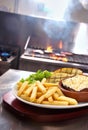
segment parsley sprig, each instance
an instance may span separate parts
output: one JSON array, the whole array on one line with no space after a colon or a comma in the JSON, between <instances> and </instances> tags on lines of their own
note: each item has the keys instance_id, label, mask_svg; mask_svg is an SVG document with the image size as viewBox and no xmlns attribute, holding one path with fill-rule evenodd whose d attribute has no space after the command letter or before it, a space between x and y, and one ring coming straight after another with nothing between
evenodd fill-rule
<instances>
[{"instance_id":1,"label":"parsley sprig","mask_svg":"<svg viewBox=\"0 0 88 130\"><path fill-rule=\"evenodd\" d=\"M43 70L38 70L36 73L29 75L30 76L25 79L23 78L20 80L21 82L28 81L29 84L33 83L37 80L41 81L43 78L47 78L51 76L51 72L47 70L41 71Z\"/></svg>"}]
</instances>

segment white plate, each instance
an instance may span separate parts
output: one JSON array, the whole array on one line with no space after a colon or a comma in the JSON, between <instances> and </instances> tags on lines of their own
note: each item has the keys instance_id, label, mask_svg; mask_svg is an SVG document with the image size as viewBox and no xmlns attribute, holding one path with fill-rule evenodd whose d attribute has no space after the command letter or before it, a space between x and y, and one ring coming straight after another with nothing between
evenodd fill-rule
<instances>
[{"instance_id":1,"label":"white plate","mask_svg":"<svg viewBox=\"0 0 88 130\"><path fill-rule=\"evenodd\" d=\"M17 95L16 85L15 85L12 90L12 92L16 98L24 103L26 103L26 104L38 107L52 109L68 109L79 108L88 106L88 102L87 102L83 103L85 102L81 103L80 103L76 105L64 106L50 105L41 104L35 103L30 102L23 99L18 96Z\"/></svg>"}]
</instances>

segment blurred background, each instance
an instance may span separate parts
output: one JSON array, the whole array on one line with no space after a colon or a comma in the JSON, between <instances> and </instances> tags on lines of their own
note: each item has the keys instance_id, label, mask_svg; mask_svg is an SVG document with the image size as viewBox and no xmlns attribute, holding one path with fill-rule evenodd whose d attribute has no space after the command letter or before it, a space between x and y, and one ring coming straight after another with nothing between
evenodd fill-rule
<instances>
[{"instance_id":1,"label":"blurred background","mask_svg":"<svg viewBox=\"0 0 88 130\"><path fill-rule=\"evenodd\" d=\"M57 54L58 56L61 51L76 54L78 54L78 57L75 58L77 63L79 58L79 55L83 55L84 56L80 58L85 60L84 61L78 61L80 62L82 67L83 62L87 65L88 49L88 0L0 0L0 61L0 67L1 67L5 68L4 69L2 73L0 68L0 72L1 74L10 68L29 70L36 71L40 65L41 58L36 60L36 62L40 62L39 63L36 68L35 66L35 58L33 60L33 57L29 56L29 52L26 49L32 49L32 51L37 51L38 53L43 51L47 49L47 47L51 47ZM51 69L54 69L55 63L58 68L58 65L60 65L60 62L56 60L53 60L53 64ZM42 65L41 63L41 68L46 69L46 68L50 69L50 68L43 63ZM50 57L47 58L49 59L44 60L44 58L41 59L48 63ZM71 57L69 62L74 63L73 58ZM32 63L32 59L34 63L29 66L29 63ZM2 56L3 52L5 52L4 55L4 59ZM9 53L9 58L7 58L7 53ZM28 56L23 56L25 55L25 51ZM23 62L26 60L28 63ZM61 56L59 60L62 60ZM25 50L25 45L27 45L26 48ZM50 66L51 64L52 60L51 62L50 60ZM38 57L39 58L39 55L37 55ZM28 65L27 67L24 66ZM84 57L85 55L86 59ZM66 66L66 61L65 64Z\"/></svg>"}]
</instances>

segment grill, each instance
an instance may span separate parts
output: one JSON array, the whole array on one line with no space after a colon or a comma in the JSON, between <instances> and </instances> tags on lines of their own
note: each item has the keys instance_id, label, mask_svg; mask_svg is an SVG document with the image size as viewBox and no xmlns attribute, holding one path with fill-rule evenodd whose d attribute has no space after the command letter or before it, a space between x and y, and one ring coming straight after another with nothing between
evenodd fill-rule
<instances>
[{"instance_id":1,"label":"grill","mask_svg":"<svg viewBox=\"0 0 88 130\"><path fill-rule=\"evenodd\" d=\"M81 64L88 65L88 56L84 55L73 54L72 56L67 56L68 60L68 62Z\"/></svg>"},{"instance_id":2,"label":"grill","mask_svg":"<svg viewBox=\"0 0 88 130\"><path fill-rule=\"evenodd\" d=\"M42 32L36 34L36 32L31 35L31 39L30 36L28 38L24 48L25 50L21 57L21 60L27 60L25 61L29 63L24 63L24 66L28 64L28 67L24 69L28 70L26 69L30 68L28 69L35 71L40 68L45 69L53 70L59 67L75 67L85 70L83 71L88 71L88 27L86 24L80 23L72 23L70 22L71 27L70 29L69 22L66 23L62 22L58 22L58 26L54 26L54 24L50 24L49 27L47 26L50 35L47 34L49 33L44 33L47 35L42 34ZM53 66L52 67L52 68L49 67ZM48 49L49 47L49 51ZM63 26L60 26L61 25ZM33 67L30 67L31 66Z\"/></svg>"},{"instance_id":3,"label":"grill","mask_svg":"<svg viewBox=\"0 0 88 130\"><path fill-rule=\"evenodd\" d=\"M88 56L86 55L81 55L68 52L58 53L54 53L54 55L56 54L56 58L55 59L51 56L53 53L44 53L43 54L44 50L31 48L27 48L25 52L22 54L21 59L20 65L20 69L35 71L37 71L39 69L43 69L54 70L60 67L76 67L81 69L85 72L88 71Z\"/></svg>"},{"instance_id":4,"label":"grill","mask_svg":"<svg viewBox=\"0 0 88 130\"><path fill-rule=\"evenodd\" d=\"M65 57L67 60L67 62L71 63L74 63L88 65L88 56L87 55L83 55L75 54L68 52L62 52L64 53L59 54L61 53L55 53L56 57L57 55L57 60L62 61L64 60ZM49 52L45 53L47 52L44 53L44 50L38 49L34 49L30 48L26 50L24 54L26 56L30 56L28 57L32 56L30 57L36 57L48 59L53 59L54 61L53 56L50 55L54 54Z\"/></svg>"}]
</instances>

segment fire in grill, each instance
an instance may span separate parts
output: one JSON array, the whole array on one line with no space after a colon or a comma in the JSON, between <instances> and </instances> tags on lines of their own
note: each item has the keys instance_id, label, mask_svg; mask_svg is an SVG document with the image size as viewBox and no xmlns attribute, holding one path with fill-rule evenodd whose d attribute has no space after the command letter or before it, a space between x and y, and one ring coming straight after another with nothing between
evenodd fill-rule
<instances>
[{"instance_id":1,"label":"fire in grill","mask_svg":"<svg viewBox=\"0 0 88 130\"><path fill-rule=\"evenodd\" d=\"M61 53L56 53L52 52L54 53L50 52L44 52L43 50L30 48L29 49L28 48L24 54L25 56L29 56L43 58L49 59L58 60L65 62L79 63L82 64L88 64L88 56L86 55L81 55L68 52L63 52L60 54Z\"/></svg>"},{"instance_id":2,"label":"fire in grill","mask_svg":"<svg viewBox=\"0 0 88 130\"><path fill-rule=\"evenodd\" d=\"M72 52L68 52L63 50L63 43L61 39L58 44L58 48L56 49L52 49L54 48L50 45L48 45L46 49L31 48L31 47L26 49L24 53L25 56L28 56L35 57L48 59L61 61L66 62L73 63L84 64L88 64L88 56L87 55L83 55L82 53L82 55L73 53Z\"/></svg>"},{"instance_id":3,"label":"fire in grill","mask_svg":"<svg viewBox=\"0 0 88 130\"><path fill-rule=\"evenodd\" d=\"M81 55L68 52L63 52L59 53L53 52L47 52L43 50L39 49L28 48L24 54L25 56L29 56L43 58L48 59L57 60L65 62L77 63L82 64L88 64L88 56L86 55Z\"/></svg>"},{"instance_id":4,"label":"fire in grill","mask_svg":"<svg viewBox=\"0 0 88 130\"><path fill-rule=\"evenodd\" d=\"M43 40L36 37L38 36L34 35L31 35L31 39L30 40L30 35L28 38L24 48L25 50L23 54L21 56L21 62L20 66L21 70L23 67L22 63L28 62L28 66L27 64L24 68L28 70L31 70L36 71L38 69L46 69L53 70L59 67L76 67L81 69L86 72L87 69L88 71L88 53L84 53L84 49L83 47L81 52L83 53L79 53L80 51L81 46L82 48L81 44L79 49L78 43L82 43L80 42L78 36L78 34L76 38L73 38L73 40L64 39L61 37L58 39L53 39L48 37L46 41L45 39ZM85 48L86 52L87 50L87 48ZM82 46L84 47L86 47L87 46ZM77 51L74 50L78 49L77 50ZM84 27L83 25L82 27ZM83 37L82 39L84 39ZM85 42L81 42L83 43ZM76 42L76 46L75 44ZM29 64L30 62L30 66ZM80 30L79 31L80 33Z\"/></svg>"}]
</instances>

